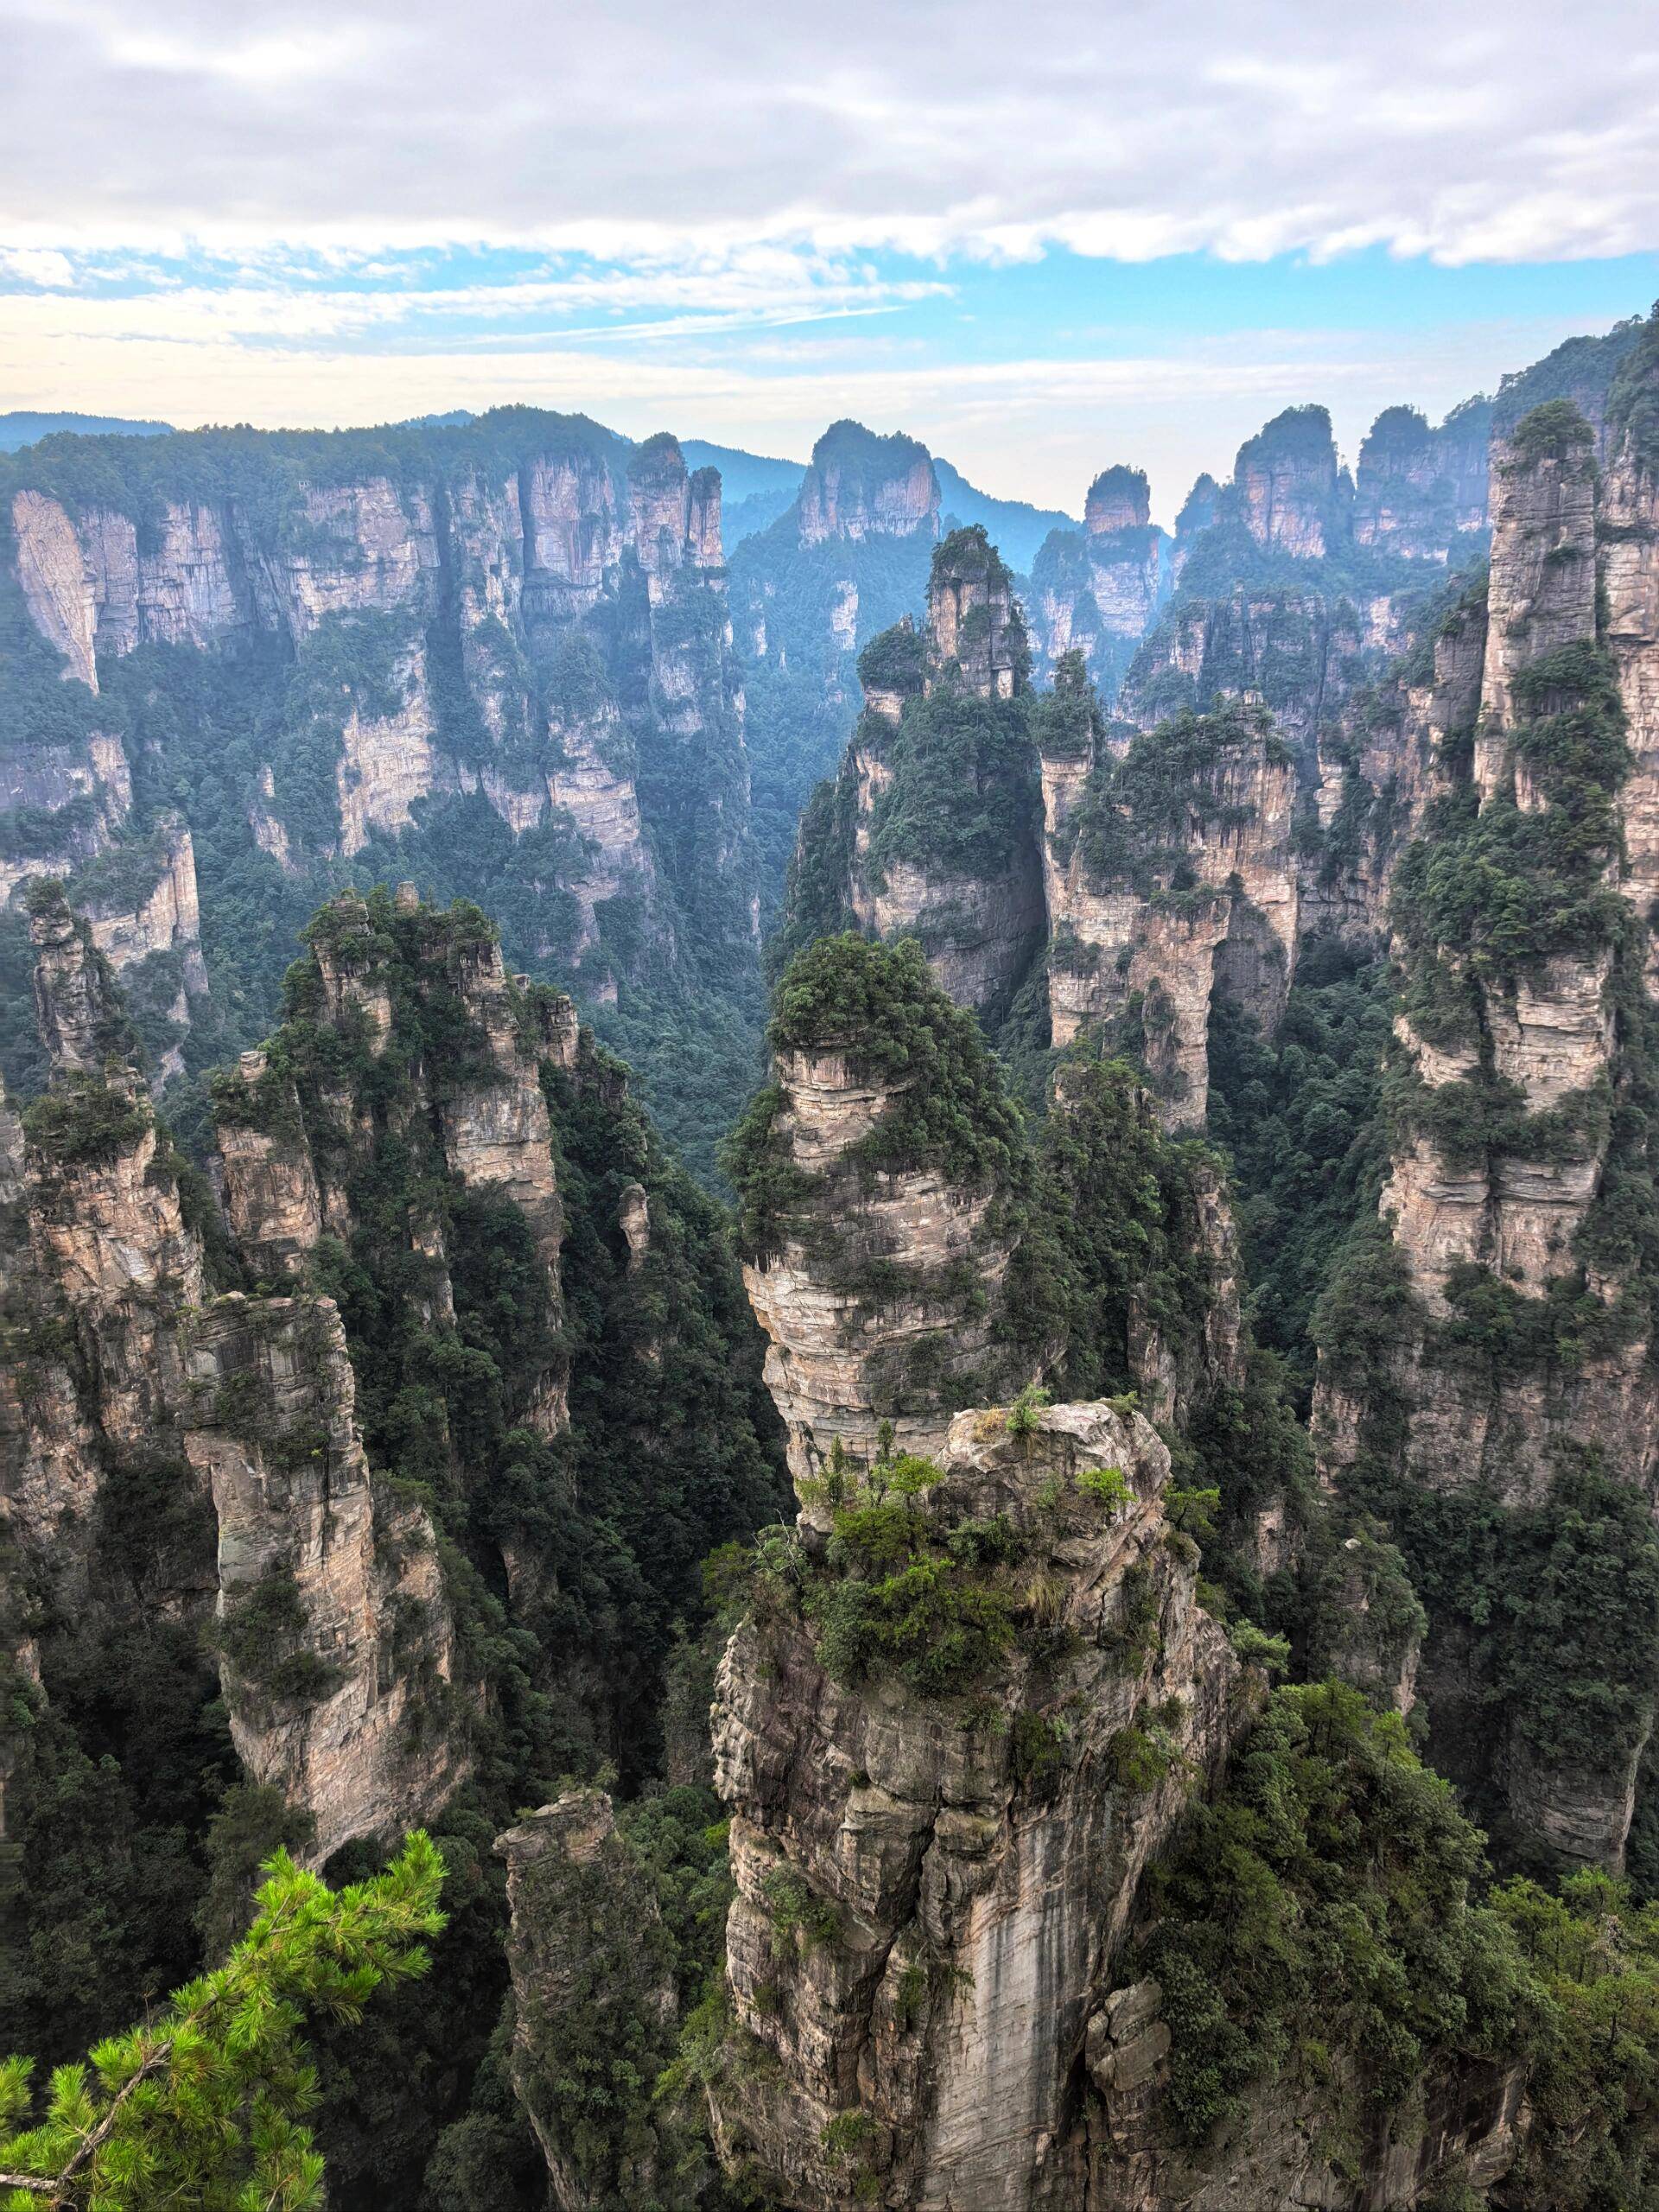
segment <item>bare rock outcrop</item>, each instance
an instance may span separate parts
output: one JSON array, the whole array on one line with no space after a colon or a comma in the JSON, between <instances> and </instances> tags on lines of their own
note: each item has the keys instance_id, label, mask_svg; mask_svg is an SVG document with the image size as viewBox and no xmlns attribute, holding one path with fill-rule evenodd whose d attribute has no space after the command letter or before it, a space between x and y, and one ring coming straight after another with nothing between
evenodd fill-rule
<instances>
[{"instance_id":1,"label":"bare rock outcrop","mask_svg":"<svg viewBox=\"0 0 1659 2212\"><path fill-rule=\"evenodd\" d=\"M1659 381L1659 327L1649 321L1643 339L1627 359L1617 380L1610 434L1612 443L1599 486L1597 523L1600 584L1606 603L1605 639L1616 667L1632 764L1619 802L1626 859L1622 887L1649 931L1648 989L1659 992L1659 936L1655 931L1656 900L1659 900L1659 445L1649 426Z\"/></svg>"},{"instance_id":2,"label":"bare rock outcrop","mask_svg":"<svg viewBox=\"0 0 1659 2212\"><path fill-rule=\"evenodd\" d=\"M1559 435L1539 423L1544 409L1495 452L1492 467L1493 532L1481 729L1476 746L1475 781L1483 801L1516 776L1511 733L1516 721L1526 718L1515 696L1516 676L1564 647L1597 638L1596 480L1593 440L1588 426L1569 410Z\"/></svg>"},{"instance_id":3,"label":"bare rock outcrop","mask_svg":"<svg viewBox=\"0 0 1659 2212\"><path fill-rule=\"evenodd\" d=\"M22 849L0 856L0 901L8 901L31 876L69 876L118 842L132 809L131 773L121 738L93 729L78 741L65 741L60 733L37 742L20 728L0 753L0 816L19 814L35 824L34 835L16 841ZM49 831L41 817L53 817Z\"/></svg>"},{"instance_id":4,"label":"bare rock outcrop","mask_svg":"<svg viewBox=\"0 0 1659 2212\"><path fill-rule=\"evenodd\" d=\"M770 1247L745 1263L745 1287L768 1343L766 1378L788 1431L791 1468L799 1480L811 1475L839 1446L855 1462L869 1463L886 1423L905 1451L937 1449L949 1426L951 1395L968 1390L992 1361L1001 1297L1012 1250L995 1180L955 1179L944 1163L925 1156L866 1172L863 1160L906 1111L909 1084L864 1061L856 1036L779 1054L766 1147L796 1183L797 1200L779 1219Z\"/></svg>"},{"instance_id":5,"label":"bare rock outcrop","mask_svg":"<svg viewBox=\"0 0 1659 2212\"><path fill-rule=\"evenodd\" d=\"M323 1200L292 1077L271 1067L265 1050L241 1054L234 1077L220 1077L214 1090L216 1137L223 1175L226 1209L231 1229L256 1276L277 1281L299 1273L324 1230Z\"/></svg>"},{"instance_id":6,"label":"bare rock outcrop","mask_svg":"<svg viewBox=\"0 0 1659 2212\"><path fill-rule=\"evenodd\" d=\"M1311 756L1323 726L1338 713L1351 692L1404 643L1393 601L1386 594L1362 607L1346 595L1332 595L1313 582L1305 585L1238 582L1211 594L1184 594L1172 601L1141 645L1123 680L1117 711L1135 726L1148 729L1177 711L1205 707L1219 697L1258 700L1267 706L1300 759Z\"/></svg>"},{"instance_id":7,"label":"bare rock outcrop","mask_svg":"<svg viewBox=\"0 0 1659 2212\"><path fill-rule=\"evenodd\" d=\"M1139 1024L1138 1045L1172 1127L1200 1123L1207 1107L1209 1009L1217 989L1225 990L1270 1032L1281 1016L1295 962L1301 888L1291 837L1295 786L1287 752L1262 711L1237 709L1168 725L1141 736L1121 759L1111 749L1078 666L1063 668L1038 733L1042 758L1051 1026L1055 1044L1068 1044L1085 1028L1129 1019Z\"/></svg>"},{"instance_id":8,"label":"bare rock outcrop","mask_svg":"<svg viewBox=\"0 0 1659 2212\"><path fill-rule=\"evenodd\" d=\"M184 1452L210 1488L218 1526L218 1643L232 1738L248 1774L308 1814L317 1863L356 1836L395 1836L430 1816L467 1772L463 1733L453 1714L454 1630L426 1510L372 1478L356 1424L354 1385L343 1331L332 1300L315 1296L251 1300L232 1294L188 1322L184 1333L194 1405Z\"/></svg>"},{"instance_id":9,"label":"bare rock outcrop","mask_svg":"<svg viewBox=\"0 0 1659 2212\"><path fill-rule=\"evenodd\" d=\"M1384 940L1397 861L1423 825L1427 806L1452 789L1448 755L1472 733L1479 715L1488 620L1485 589L1479 584L1462 591L1445 611L1432 607L1415 644L1375 683L1345 697L1338 722L1323 729L1317 741L1315 804L1322 841L1301 870L1304 933L1323 927L1358 932L1369 943Z\"/></svg>"},{"instance_id":10,"label":"bare rock outcrop","mask_svg":"<svg viewBox=\"0 0 1659 2212\"><path fill-rule=\"evenodd\" d=\"M1102 472L1087 493L1084 532L1051 531L1032 567L1030 613L1041 665L1050 674L1065 652L1077 650L1109 703L1115 701L1119 683L1140 641L1152 627L1172 585L1170 555L1163 531L1150 524L1149 489L1144 473L1118 465Z\"/></svg>"},{"instance_id":11,"label":"bare rock outcrop","mask_svg":"<svg viewBox=\"0 0 1659 2212\"><path fill-rule=\"evenodd\" d=\"M1251 1710L1252 1682L1194 1599L1193 1568L1167 1541L1159 1499L1169 1467L1165 1448L1141 1417L1084 1403L1051 1408L1017 1436L1001 1409L957 1415L918 1512L921 1544L949 1546L952 1528L1006 1526L1020 1584L1066 1656L1039 1667L1027 1631L963 1694L930 1694L877 1667L851 1675L820 1646L811 1611L780 1599L741 1626L721 1662L715 1715L717 1785L729 1806L736 1897L728 1925L728 1975L738 2025L728 2079L711 2092L723 2155L749 2164L788 2204L1020 2208L1079 2202L1090 2166L1088 2107L1077 2095L1079 2069L1101 2040L1090 2020L1107 2004L1140 1873ZM747 2086L748 2051L771 2056L765 2094ZM809 1589L835 1572L809 1552L802 1569ZM1134 1749L1156 1739L1150 1764L1136 1764Z\"/></svg>"},{"instance_id":12,"label":"bare rock outcrop","mask_svg":"<svg viewBox=\"0 0 1659 2212\"><path fill-rule=\"evenodd\" d=\"M1420 410L1405 405L1383 410L1360 447L1356 473L1353 535L1357 543L1417 559L1452 562L1478 544L1479 535L1488 525L1490 404L1473 399L1455 410L1436 429Z\"/></svg>"},{"instance_id":13,"label":"bare rock outcrop","mask_svg":"<svg viewBox=\"0 0 1659 2212\"><path fill-rule=\"evenodd\" d=\"M454 782L454 772L443 772L434 747L435 733L423 644L416 638L398 658L392 677L397 702L389 714L365 714L355 702L345 719L335 776L340 825L339 850L349 859L363 849L372 832L393 836L412 825L414 804L431 794L443 781Z\"/></svg>"}]
</instances>

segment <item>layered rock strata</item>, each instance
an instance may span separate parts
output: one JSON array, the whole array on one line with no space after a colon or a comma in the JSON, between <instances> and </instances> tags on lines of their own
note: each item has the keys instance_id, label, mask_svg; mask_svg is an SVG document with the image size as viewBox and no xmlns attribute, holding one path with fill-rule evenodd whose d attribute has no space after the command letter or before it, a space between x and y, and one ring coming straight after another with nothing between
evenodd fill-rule
<instances>
[{"instance_id":1,"label":"layered rock strata","mask_svg":"<svg viewBox=\"0 0 1659 2212\"><path fill-rule=\"evenodd\" d=\"M70 1603L92 1560L104 1486L132 1471L170 1460L190 1467L218 1529L218 1571L208 1584L149 1592L148 1601L190 1617L217 1610L221 1688L237 1748L252 1777L276 1784L306 1825L315 1864L353 1837L386 1834L435 1812L465 1768L461 1734L446 1724L454 1636L437 1575L435 1535L423 1509L384 1495L370 1479L355 1420L353 1376L332 1301L306 1293L287 1300L215 1295L200 1223L186 1197L179 1160L149 1106L103 955L60 898L38 897L34 920L41 1027L53 1060L53 1088L26 1115L19 1185L3 1268L13 1386L5 1408L0 1518L25 1567Z\"/></svg>"},{"instance_id":2,"label":"layered rock strata","mask_svg":"<svg viewBox=\"0 0 1659 2212\"><path fill-rule=\"evenodd\" d=\"M813 1474L839 1445L853 1460L868 1465L887 1424L901 1449L924 1453L938 1447L949 1427L950 1399L994 1363L1002 1292L1013 1249L998 1190L991 1181L960 1182L932 1160L865 1175L860 1153L906 1109L907 1084L862 1063L856 1038L779 1055L768 1145L796 1180L800 1197L782 1219L774 1247L745 1263L744 1284L768 1343L765 1378L788 1430L790 1467L798 1481Z\"/></svg>"},{"instance_id":3,"label":"layered rock strata","mask_svg":"<svg viewBox=\"0 0 1659 2212\"><path fill-rule=\"evenodd\" d=\"M1187 1791L1213 1772L1251 1707L1250 1683L1194 1599L1193 1569L1167 1541L1159 1498L1169 1469L1166 1449L1141 1417L1087 1403L1049 1408L1020 1437L1000 1410L959 1414L950 1425L925 1510L931 1529L1006 1524L1068 1656L1039 1670L1020 1642L969 1701L922 1696L895 1680L837 1681L827 1670L809 1618L786 1608L741 1627L721 1662L715 1715L717 1785L731 1809L732 1864L739 1891L728 1926L728 1976L739 2029L776 2063L764 2098L746 2088L741 2049L729 2082L712 2090L718 2140L791 2205L810 2209L860 2200L896 2206L1058 2207L1083 2201L1099 2109L1079 2088L1086 2053L1096 2049L1140 1872L1177 1821ZM1122 1781L1123 1745L1157 1714L1172 1757L1150 1788ZM1086 1478L1103 1467L1119 1471L1108 1503L1090 1492ZM1058 1747L1039 1782L1028 1761L1039 1738Z\"/></svg>"},{"instance_id":4,"label":"layered rock strata","mask_svg":"<svg viewBox=\"0 0 1659 2212\"><path fill-rule=\"evenodd\" d=\"M1619 803L1626 862L1621 886L1649 933L1647 982L1650 995L1659 992L1659 442L1646 426L1659 376L1659 328L1652 321L1619 372L1608 429L1610 448L1601 476L1597 503L1598 577L1606 601L1603 638L1615 664L1632 763Z\"/></svg>"},{"instance_id":5,"label":"layered rock strata","mask_svg":"<svg viewBox=\"0 0 1659 2212\"><path fill-rule=\"evenodd\" d=\"M1067 667L1058 680L1055 711L1040 725L1051 1027L1054 1043L1064 1046L1083 1032L1135 1014L1141 1052L1171 1127L1198 1125L1207 1109L1209 1013L1217 989L1225 990L1269 1033L1279 1022L1294 968L1301 892L1292 840L1294 784L1288 754L1260 709L1174 723L1141 736L1121 760L1108 747L1078 668Z\"/></svg>"}]
</instances>

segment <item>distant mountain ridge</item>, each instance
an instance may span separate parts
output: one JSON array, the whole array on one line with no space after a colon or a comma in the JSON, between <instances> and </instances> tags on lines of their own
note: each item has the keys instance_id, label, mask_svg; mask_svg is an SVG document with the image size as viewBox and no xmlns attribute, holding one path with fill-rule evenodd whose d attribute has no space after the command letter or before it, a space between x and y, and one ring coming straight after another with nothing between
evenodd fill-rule
<instances>
[{"instance_id":1,"label":"distant mountain ridge","mask_svg":"<svg viewBox=\"0 0 1659 2212\"><path fill-rule=\"evenodd\" d=\"M13 452L59 432L92 435L162 435L169 433L175 426L161 421L79 413L71 411L52 412L15 410L0 414L0 452Z\"/></svg>"},{"instance_id":2,"label":"distant mountain ridge","mask_svg":"<svg viewBox=\"0 0 1659 2212\"><path fill-rule=\"evenodd\" d=\"M942 513L946 524L967 527L982 524L1009 566L1022 575L1028 572L1036 555L1051 530L1076 530L1077 518L1059 511L1043 510L1022 500L1001 499L977 490L950 463L934 456L934 470L939 484Z\"/></svg>"}]
</instances>

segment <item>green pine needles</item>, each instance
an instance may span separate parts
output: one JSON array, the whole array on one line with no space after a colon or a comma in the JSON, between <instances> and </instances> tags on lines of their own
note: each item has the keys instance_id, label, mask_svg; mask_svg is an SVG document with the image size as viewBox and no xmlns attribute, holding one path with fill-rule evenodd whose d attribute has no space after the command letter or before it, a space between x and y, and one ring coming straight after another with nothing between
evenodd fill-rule
<instances>
[{"instance_id":1,"label":"green pine needles","mask_svg":"<svg viewBox=\"0 0 1659 2212\"><path fill-rule=\"evenodd\" d=\"M334 1891L280 1851L268 1862L253 1923L223 1966L179 1989L155 2019L99 2043L86 2062L54 2069L43 2115L30 2119L31 2060L15 2056L0 2063L0 2183L8 2212L37 2212L42 2207L145 2212L182 2204L203 2212L302 2212L322 2202L323 2164L304 2117L316 2102L317 2083L304 2039L308 2013L353 2024L380 1986L419 1977L429 1964L423 1942L445 1925L437 1903L446 1870L437 1849L421 1832L376 1878Z\"/></svg>"}]
</instances>

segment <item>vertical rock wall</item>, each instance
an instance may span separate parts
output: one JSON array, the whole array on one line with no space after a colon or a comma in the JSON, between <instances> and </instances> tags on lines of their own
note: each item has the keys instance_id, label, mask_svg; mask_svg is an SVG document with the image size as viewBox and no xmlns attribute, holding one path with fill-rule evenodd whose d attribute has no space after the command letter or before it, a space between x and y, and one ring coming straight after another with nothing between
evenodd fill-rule
<instances>
[{"instance_id":1,"label":"vertical rock wall","mask_svg":"<svg viewBox=\"0 0 1659 2212\"><path fill-rule=\"evenodd\" d=\"M794 2207L862 2202L990 2212L1082 2202L1090 2164L1090 2105L1077 2086L1142 1869L1178 1816L1186 1789L1213 1770L1249 1708L1250 1689L1216 1626L1194 1604L1192 1571L1166 1542L1159 1497L1169 1462L1148 1424L1099 1404L1052 1408L1023 1440L1008 1434L1003 1412L963 1413L951 1424L925 1512L938 1530L995 1517L1015 1531L1049 1624L1071 1630L1058 1667L1034 1667L1025 1636L971 1700L926 1698L895 1681L840 1681L827 1672L809 1620L785 1606L741 1628L721 1662L715 1713L717 1785L728 1805L737 1896L728 1926L728 1973L738 2029L728 2079L712 2090L721 2145ZM1169 1732L1173 1762L1150 1789L1115 1779L1126 1732L1156 1713ZM1056 1763L1033 1780L1029 1752L1053 1714L1067 1714ZM1122 1503L1098 1504L1077 1478L1108 1465L1122 1475ZM772 2059L764 2094L748 2078L748 2039Z\"/></svg>"}]
</instances>

